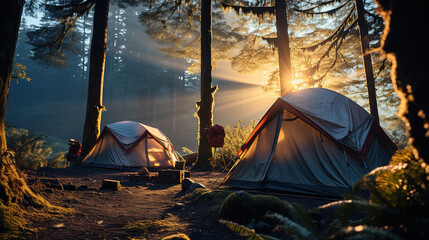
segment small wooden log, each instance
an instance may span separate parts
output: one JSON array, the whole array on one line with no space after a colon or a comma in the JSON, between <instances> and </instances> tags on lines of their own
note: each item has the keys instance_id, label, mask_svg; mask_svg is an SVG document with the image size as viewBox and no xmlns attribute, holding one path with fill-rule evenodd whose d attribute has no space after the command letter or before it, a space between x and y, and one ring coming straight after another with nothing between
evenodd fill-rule
<instances>
[{"instance_id":1,"label":"small wooden log","mask_svg":"<svg viewBox=\"0 0 429 240\"><path fill-rule=\"evenodd\" d=\"M132 182L137 182L141 181L141 176L137 174L133 174L129 175L129 180Z\"/></svg>"},{"instance_id":2,"label":"small wooden log","mask_svg":"<svg viewBox=\"0 0 429 240\"><path fill-rule=\"evenodd\" d=\"M120 181L114 180L103 179L101 190L109 190L118 191L122 188L121 187Z\"/></svg>"},{"instance_id":3,"label":"small wooden log","mask_svg":"<svg viewBox=\"0 0 429 240\"><path fill-rule=\"evenodd\" d=\"M172 183L176 183L180 184L184 178L184 171L182 170L160 170L158 174L158 180L159 182Z\"/></svg>"}]
</instances>

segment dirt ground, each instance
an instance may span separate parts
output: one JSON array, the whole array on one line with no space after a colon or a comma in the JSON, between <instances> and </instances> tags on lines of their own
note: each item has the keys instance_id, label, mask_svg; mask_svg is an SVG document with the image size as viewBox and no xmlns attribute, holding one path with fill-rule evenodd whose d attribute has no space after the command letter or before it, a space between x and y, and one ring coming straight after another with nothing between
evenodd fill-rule
<instances>
[{"instance_id":1,"label":"dirt ground","mask_svg":"<svg viewBox=\"0 0 429 240\"><path fill-rule=\"evenodd\" d=\"M55 218L41 218L33 219L33 228L38 228L35 239L161 239L172 234L183 233L193 239L241 239L238 235L228 230L215 217L206 215L206 206L199 204L188 204L184 206L177 204L180 194L181 184L174 184L151 182L131 182L129 176L137 172L113 170L96 168L71 167L64 169L42 169L34 176L28 176L38 178L55 178L64 185L70 184L75 185L78 189L73 191L48 188L38 180L30 184L36 191L47 199L51 204L74 209L73 213ZM208 187L217 186L222 179L221 173L201 172L191 172L191 179ZM299 196L274 194L282 199L292 202L297 202L307 207L314 207L329 202L329 198L322 200ZM123 187L120 191L99 190L104 179L120 180ZM152 226L145 225L144 231L140 228L127 227L140 221L159 223ZM217 178L217 183L213 184Z\"/></svg>"}]
</instances>

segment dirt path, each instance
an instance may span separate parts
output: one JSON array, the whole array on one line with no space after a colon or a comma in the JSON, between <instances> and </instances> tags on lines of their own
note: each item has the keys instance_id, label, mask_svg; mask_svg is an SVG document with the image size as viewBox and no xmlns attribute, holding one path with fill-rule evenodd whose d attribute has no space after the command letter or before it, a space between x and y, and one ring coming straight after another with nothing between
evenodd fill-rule
<instances>
[{"instance_id":1,"label":"dirt path","mask_svg":"<svg viewBox=\"0 0 429 240\"><path fill-rule=\"evenodd\" d=\"M55 178L64 184L72 184L78 187L84 185L88 189L75 191L59 190L47 190L42 183L33 187L54 205L71 208L76 211L72 214L68 214L55 219L35 219L33 227L38 228L36 239L159 239L173 234L184 233L192 239L241 239L238 235L229 231L213 217L207 216L205 205L194 205L183 207L177 207L177 197L181 189L181 185L163 183L143 182L138 183L130 182L128 175L136 173L132 172L94 168L86 168L73 167L65 169L45 169L37 173L39 177ZM328 201L288 195L276 195L283 199L294 202L298 202L308 207L317 206ZM219 173L206 173L192 172L192 179L208 187L212 186ZM103 179L109 179L120 180L124 188L119 191L102 191L98 190L101 186ZM125 226L132 226L142 220L145 225L135 228ZM221 176L218 181L222 180Z\"/></svg>"},{"instance_id":2,"label":"dirt path","mask_svg":"<svg viewBox=\"0 0 429 240\"><path fill-rule=\"evenodd\" d=\"M75 213L67 215L58 219L49 219L39 220L34 223L34 227L40 229L35 238L42 239L127 239L136 238L157 239L177 233L183 233L194 239L237 239L236 235L228 231L214 219L209 219L200 214L205 209L199 209L198 206L185 209L179 209L175 208L176 198L181 189L181 184L153 183L133 183L129 181L128 174L135 174L135 172L130 172L91 168L83 168L74 167L66 169L47 169L38 172L38 176L57 179L64 184L72 184L78 187L84 185L89 189L77 191L55 190L46 192L44 187L39 186L39 192L54 205L75 209ZM161 222L170 224L162 227L150 226L144 231L123 228L128 225L143 220L165 220ZM120 191L98 191L104 179L120 180L124 188ZM193 179L207 186L211 186L218 173L193 173ZM190 214L183 214L186 210ZM179 216L190 215L185 218Z\"/></svg>"}]
</instances>

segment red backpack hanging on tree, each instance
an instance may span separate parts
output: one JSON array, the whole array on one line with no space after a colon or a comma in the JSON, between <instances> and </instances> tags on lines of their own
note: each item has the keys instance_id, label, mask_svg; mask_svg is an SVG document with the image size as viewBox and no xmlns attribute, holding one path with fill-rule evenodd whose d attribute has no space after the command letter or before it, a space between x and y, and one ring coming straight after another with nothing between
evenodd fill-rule
<instances>
[{"instance_id":1,"label":"red backpack hanging on tree","mask_svg":"<svg viewBox=\"0 0 429 240\"><path fill-rule=\"evenodd\" d=\"M224 143L225 133L223 126L215 124L209 128L208 139L209 145L212 147L223 147Z\"/></svg>"}]
</instances>

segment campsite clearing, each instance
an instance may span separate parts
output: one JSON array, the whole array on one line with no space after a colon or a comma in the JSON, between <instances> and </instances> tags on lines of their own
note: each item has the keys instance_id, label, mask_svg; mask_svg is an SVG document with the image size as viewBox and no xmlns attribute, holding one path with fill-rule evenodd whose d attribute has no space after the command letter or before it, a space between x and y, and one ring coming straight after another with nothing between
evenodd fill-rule
<instances>
[{"instance_id":1,"label":"campsite clearing","mask_svg":"<svg viewBox=\"0 0 429 240\"><path fill-rule=\"evenodd\" d=\"M46 168L39 171L34 177L54 178L65 185L76 185L75 191L45 188L43 184L33 185L36 190L54 205L73 209L75 213L60 215L56 218L41 218L33 219L33 225L29 226L37 229L34 238L41 239L160 239L167 236L179 233L184 233L192 239L239 239L238 235L228 230L220 223L216 217L208 215L206 204L178 204L181 188L180 184L146 182L136 183L130 182L128 175L136 173L109 169L72 167L64 169L54 169ZM325 203L330 200L319 200L288 195L275 195L291 202L297 202L308 207L314 207ZM210 188L220 173L200 172L192 172L192 179ZM99 191L104 179L121 180L122 189L118 191ZM34 176L29 175L29 179Z\"/></svg>"}]
</instances>

